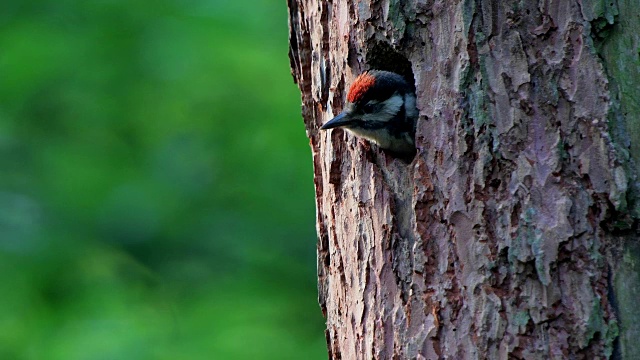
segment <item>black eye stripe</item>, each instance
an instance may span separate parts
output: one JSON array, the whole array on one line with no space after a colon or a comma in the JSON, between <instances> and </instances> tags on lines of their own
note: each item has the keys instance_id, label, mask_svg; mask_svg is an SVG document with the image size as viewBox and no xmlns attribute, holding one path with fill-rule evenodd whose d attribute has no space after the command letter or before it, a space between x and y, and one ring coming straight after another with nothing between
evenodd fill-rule
<instances>
[{"instance_id":1,"label":"black eye stripe","mask_svg":"<svg viewBox=\"0 0 640 360\"><path fill-rule=\"evenodd\" d=\"M365 104L363 107L363 112L366 113L372 113L377 111L381 108L382 104L378 103L370 103L372 102Z\"/></svg>"}]
</instances>

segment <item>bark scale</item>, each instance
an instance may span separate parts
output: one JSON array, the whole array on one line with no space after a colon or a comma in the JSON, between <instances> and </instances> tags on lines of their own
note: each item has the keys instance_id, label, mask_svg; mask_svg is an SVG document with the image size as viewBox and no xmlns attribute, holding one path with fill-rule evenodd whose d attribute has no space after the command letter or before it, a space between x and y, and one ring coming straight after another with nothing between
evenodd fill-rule
<instances>
[{"instance_id":1,"label":"bark scale","mask_svg":"<svg viewBox=\"0 0 640 360\"><path fill-rule=\"evenodd\" d=\"M618 19L637 16L640 5L627 1L387 1L328 2L324 0L289 0L292 75L302 91L303 115L312 147L317 208L319 300L327 319L326 334L330 359L359 359L608 358L640 359L639 331L640 313L634 304L640 293L640 247L638 243L638 187L635 173L640 127L639 88L639 75L637 17L627 22ZM415 83L420 117L416 138L418 154L410 165L343 131L320 132L317 128L341 110L348 85L359 73L370 68L396 71Z\"/></svg>"}]
</instances>

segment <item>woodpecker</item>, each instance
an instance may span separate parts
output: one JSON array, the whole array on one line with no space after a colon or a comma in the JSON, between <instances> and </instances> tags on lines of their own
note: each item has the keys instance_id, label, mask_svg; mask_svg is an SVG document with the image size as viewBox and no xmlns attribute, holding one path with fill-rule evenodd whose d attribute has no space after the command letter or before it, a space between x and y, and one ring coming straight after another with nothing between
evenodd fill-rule
<instances>
[{"instance_id":1,"label":"woodpecker","mask_svg":"<svg viewBox=\"0 0 640 360\"><path fill-rule=\"evenodd\" d=\"M336 128L344 128L358 136L374 142L382 148L402 156L415 155L415 131L418 114L416 107L416 98L413 89L402 76L392 72L377 70L370 70L358 76L350 87L347 96L347 102L342 112L322 126L321 131Z\"/></svg>"}]
</instances>

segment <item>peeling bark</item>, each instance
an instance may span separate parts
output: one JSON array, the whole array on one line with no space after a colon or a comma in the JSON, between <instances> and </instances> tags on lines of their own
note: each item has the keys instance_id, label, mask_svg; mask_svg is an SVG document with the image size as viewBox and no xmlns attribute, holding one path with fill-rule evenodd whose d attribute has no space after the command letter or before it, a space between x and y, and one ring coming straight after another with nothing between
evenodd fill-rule
<instances>
[{"instance_id":1,"label":"peeling bark","mask_svg":"<svg viewBox=\"0 0 640 360\"><path fill-rule=\"evenodd\" d=\"M319 301L327 320L326 334L330 359L435 359L640 358L640 312L634 306L640 293L638 226L639 211L636 169L640 140L638 34L640 6L629 1L435 1L431 0L332 2L322 0L289 0L292 75L302 91L303 114L313 153L317 209ZM343 131L318 132L319 126L341 111L347 86L359 73L370 68L396 71L415 83L420 117L416 137L418 154L410 165Z\"/></svg>"}]
</instances>

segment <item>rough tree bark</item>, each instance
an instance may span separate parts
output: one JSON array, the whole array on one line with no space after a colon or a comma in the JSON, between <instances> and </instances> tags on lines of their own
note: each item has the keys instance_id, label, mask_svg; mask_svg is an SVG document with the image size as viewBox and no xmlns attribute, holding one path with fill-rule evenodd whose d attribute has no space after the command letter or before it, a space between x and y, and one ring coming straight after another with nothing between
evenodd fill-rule
<instances>
[{"instance_id":1,"label":"rough tree bark","mask_svg":"<svg viewBox=\"0 0 640 360\"><path fill-rule=\"evenodd\" d=\"M640 63L639 58L640 4L635 0L517 1L360 0L356 1L288 0L290 15L290 56L293 75L302 92L303 114L313 154L317 209L319 300L327 319L326 336L331 359L481 359L608 358L640 359L640 265L638 184L635 169L640 161ZM343 131L320 132L317 128L341 110L347 87L358 74L370 68L397 71L415 83L421 117L416 131L417 155L410 165Z\"/></svg>"}]
</instances>

